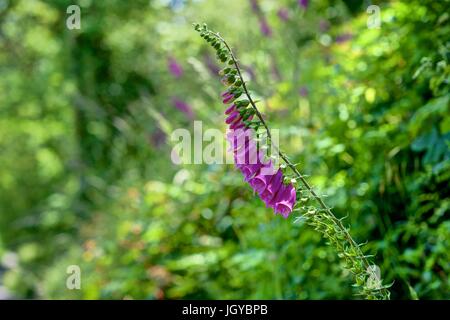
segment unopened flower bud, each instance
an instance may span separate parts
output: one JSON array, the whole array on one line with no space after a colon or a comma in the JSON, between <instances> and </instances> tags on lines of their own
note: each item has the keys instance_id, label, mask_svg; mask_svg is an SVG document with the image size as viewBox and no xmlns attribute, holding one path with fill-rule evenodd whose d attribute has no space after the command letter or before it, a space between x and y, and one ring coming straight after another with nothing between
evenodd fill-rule
<instances>
[{"instance_id":1,"label":"unopened flower bud","mask_svg":"<svg viewBox=\"0 0 450 320\"><path fill-rule=\"evenodd\" d=\"M236 104L239 107L247 107L249 105L249 101L247 100L239 100L241 101L237 101Z\"/></svg>"}]
</instances>

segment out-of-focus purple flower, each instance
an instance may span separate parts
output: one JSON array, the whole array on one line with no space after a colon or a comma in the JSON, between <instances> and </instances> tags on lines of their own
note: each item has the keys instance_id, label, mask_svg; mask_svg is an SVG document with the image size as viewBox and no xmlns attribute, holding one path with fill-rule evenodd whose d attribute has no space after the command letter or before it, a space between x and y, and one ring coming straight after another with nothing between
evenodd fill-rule
<instances>
[{"instance_id":1,"label":"out-of-focus purple flower","mask_svg":"<svg viewBox=\"0 0 450 320\"><path fill-rule=\"evenodd\" d=\"M261 18L260 21L260 29L264 36L265 35L267 37L271 37L272 33L272 31L268 23L265 18Z\"/></svg>"},{"instance_id":2,"label":"out-of-focus purple flower","mask_svg":"<svg viewBox=\"0 0 450 320\"><path fill-rule=\"evenodd\" d=\"M168 68L170 73L177 78L181 77L183 74L183 69L181 66L174 57L169 57L168 60Z\"/></svg>"},{"instance_id":3,"label":"out-of-focus purple flower","mask_svg":"<svg viewBox=\"0 0 450 320\"><path fill-rule=\"evenodd\" d=\"M267 37L269 37L272 35L272 31L264 15L259 6L259 4L257 0L250 0L251 7L253 12L255 13L259 20L260 27L261 33Z\"/></svg>"},{"instance_id":4,"label":"out-of-focus purple flower","mask_svg":"<svg viewBox=\"0 0 450 320\"><path fill-rule=\"evenodd\" d=\"M280 8L277 13L278 17L283 21L285 21L285 22L289 20L289 13L288 9L284 8Z\"/></svg>"},{"instance_id":5,"label":"out-of-focus purple flower","mask_svg":"<svg viewBox=\"0 0 450 320\"><path fill-rule=\"evenodd\" d=\"M309 92L308 93L308 88L304 86L302 86L299 90L299 92L300 96L305 97L307 97Z\"/></svg>"},{"instance_id":6,"label":"out-of-focus purple flower","mask_svg":"<svg viewBox=\"0 0 450 320\"><path fill-rule=\"evenodd\" d=\"M298 0L298 4L305 9L309 6L308 5L309 1L307 0Z\"/></svg>"},{"instance_id":7,"label":"out-of-focus purple flower","mask_svg":"<svg viewBox=\"0 0 450 320\"><path fill-rule=\"evenodd\" d=\"M353 35L349 33L345 33L340 35L339 35L335 38L335 42L338 43L342 43L347 42L347 41L352 39Z\"/></svg>"},{"instance_id":8,"label":"out-of-focus purple flower","mask_svg":"<svg viewBox=\"0 0 450 320\"><path fill-rule=\"evenodd\" d=\"M271 62L271 71L273 76L277 81L281 81L282 79L282 77L279 69L277 65L277 63L274 57L272 57Z\"/></svg>"},{"instance_id":9,"label":"out-of-focus purple flower","mask_svg":"<svg viewBox=\"0 0 450 320\"><path fill-rule=\"evenodd\" d=\"M172 97L172 102L175 107L176 108L185 114L189 119L193 119L194 118L194 114L192 109L190 105L184 101L176 97Z\"/></svg>"},{"instance_id":10,"label":"out-of-focus purple flower","mask_svg":"<svg viewBox=\"0 0 450 320\"><path fill-rule=\"evenodd\" d=\"M325 32L329 29L330 23L326 20L320 20L319 25L319 29L321 32Z\"/></svg>"},{"instance_id":11,"label":"out-of-focus purple flower","mask_svg":"<svg viewBox=\"0 0 450 320\"><path fill-rule=\"evenodd\" d=\"M259 13L260 11L258 0L250 0L250 4L252 9L255 13Z\"/></svg>"},{"instance_id":12,"label":"out-of-focus purple flower","mask_svg":"<svg viewBox=\"0 0 450 320\"><path fill-rule=\"evenodd\" d=\"M151 134L150 139L151 144L157 148L158 148L165 143L166 139L166 136L164 132L158 127L157 127L155 131Z\"/></svg>"},{"instance_id":13,"label":"out-of-focus purple flower","mask_svg":"<svg viewBox=\"0 0 450 320\"><path fill-rule=\"evenodd\" d=\"M204 62L208 69L212 75L217 76L220 70L220 68L211 57L210 55L205 55Z\"/></svg>"}]
</instances>

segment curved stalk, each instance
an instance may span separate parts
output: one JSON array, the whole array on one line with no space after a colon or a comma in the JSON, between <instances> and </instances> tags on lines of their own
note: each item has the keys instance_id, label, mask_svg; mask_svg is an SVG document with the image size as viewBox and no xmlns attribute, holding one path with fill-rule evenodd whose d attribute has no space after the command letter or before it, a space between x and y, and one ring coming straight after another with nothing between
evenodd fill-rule
<instances>
[{"instance_id":1,"label":"curved stalk","mask_svg":"<svg viewBox=\"0 0 450 320\"><path fill-rule=\"evenodd\" d=\"M390 294L388 290L388 286L382 286L381 281L366 256L362 251L359 244L354 240L350 234L348 229L343 225L342 220L337 218L296 167L278 147L274 146L278 154L320 206L321 210L308 212L305 216L310 220L310 224L323 233L326 238L338 249L338 255L346 260L347 268L351 270L355 276L356 280L356 286L362 287L362 295L369 299L389 299ZM271 140L272 138L270 130L267 124L251 96L244 81L239 64L231 48L225 40L217 33L208 30L208 34L212 35L222 43L228 52L242 85L243 92L246 96L258 119L266 131L268 142L272 145ZM377 281L375 286L366 284L370 281ZM333 224L332 229L328 227L327 220ZM323 217L319 215L320 211L326 214Z\"/></svg>"}]
</instances>

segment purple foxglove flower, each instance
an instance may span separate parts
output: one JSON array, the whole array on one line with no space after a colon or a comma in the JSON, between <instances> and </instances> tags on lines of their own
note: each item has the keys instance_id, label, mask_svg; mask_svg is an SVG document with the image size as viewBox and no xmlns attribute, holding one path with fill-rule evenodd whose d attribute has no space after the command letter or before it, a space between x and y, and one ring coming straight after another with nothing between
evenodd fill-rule
<instances>
[{"instance_id":1,"label":"purple foxglove flower","mask_svg":"<svg viewBox=\"0 0 450 320\"><path fill-rule=\"evenodd\" d=\"M261 174L264 168L270 168L272 172L273 170L273 165L271 161L269 161L269 162L263 165L254 176L253 178L249 180L249 183L254 190L259 194L261 194L266 188L272 178L273 175L271 175Z\"/></svg>"},{"instance_id":2,"label":"purple foxglove flower","mask_svg":"<svg viewBox=\"0 0 450 320\"><path fill-rule=\"evenodd\" d=\"M263 35L268 36L266 37L271 37L272 33L272 31L265 18L262 18L260 21L260 29Z\"/></svg>"},{"instance_id":3,"label":"purple foxglove flower","mask_svg":"<svg viewBox=\"0 0 450 320\"><path fill-rule=\"evenodd\" d=\"M234 123L230 125L230 129L236 130L237 129L241 129L245 127L245 125L241 120L243 119L239 119L239 121L235 121Z\"/></svg>"},{"instance_id":4,"label":"purple foxglove flower","mask_svg":"<svg viewBox=\"0 0 450 320\"><path fill-rule=\"evenodd\" d=\"M227 139L232 140L234 139L236 142L237 143L243 144L250 140L251 138L251 130L246 128L242 129L240 129L230 130L227 135Z\"/></svg>"},{"instance_id":5,"label":"purple foxglove flower","mask_svg":"<svg viewBox=\"0 0 450 320\"><path fill-rule=\"evenodd\" d=\"M247 182L253 177L260 168L261 166L261 164L248 164L250 165L243 166L241 169L241 171L244 176L244 180Z\"/></svg>"},{"instance_id":6,"label":"purple foxglove flower","mask_svg":"<svg viewBox=\"0 0 450 320\"><path fill-rule=\"evenodd\" d=\"M229 141L230 145L230 150L228 151L232 151L235 152L241 149L245 146L249 144L251 140L250 131L249 129L241 130L243 129L240 129L236 130L231 130L227 135L227 140Z\"/></svg>"},{"instance_id":7,"label":"purple foxglove flower","mask_svg":"<svg viewBox=\"0 0 450 320\"><path fill-rule=\"evenodd\" d=\"M274 208L275 214L279 213L285 218L289 217L288 216L292 211L296 201L296 191L295 187L291 184L285 186L284 187L280 196L281 197L277 197L276 203Z\"/></svg>"},{"instance_id":8,"label":"purple foxglove flower","mask_svg":"<svg viewBox=\"0 0 450 320\"><path fill-rule=\"evenodd\" d=\"M298 4L305 9L308 7L308 2L310 1L306 0L298 0Z\"/></svg>"},{"instance_id":9,"label":"purple foxglove flower","mask_svg":"<svg viewBox=\"0 0 450 320\"><path fill-rule=\"evenodd\" d=\"M270 180L272 176L270 175L255 175L249 182L250 186L259 194L260 194L264 191Z\"/></svg>"},{"instance_id":10,"label":"purple foxglove flower","mask_svg":"<svg viewBox=\"0 0 450 320\"><path fill-rule=\"evenodd\" d=\"M226 109L225 114L226 115L230 114L231 112L235 111L236 107L235 103L234 105L233 103L231 106Z\"/></svg>"},{"instance_id":11,"label":"purple foxglove flower","mask_svg":"<svg viewBox=\"0 0 450 320\"><path fill-rule=\"evenodd\" d=\"M227 117L225 121L227 124L231 124L232 123L237 119L240 117L240 113L239 112L235 110L236 111L234 111Z\"/></svg>"},{"instance_id":12,"label":"purple foxglove flower","mask_svg":"<svg viewBox=\"0 0 450 320\"><path fill-rule=\"evenodd\" d=\"M264 155L259 149L259 151L254 148L254 149L250 151L248 151L253 153L253 160L251 157L249 162L246 161L246 164L239 167L244 175L247 182L252 178L258 174L263 170L271 167L273 163L269 162L264 162Z\"/></svg>"},{"instance_id":13,"label":"purple foxglove flower","mask_svg":"<svg viewBox=\"0 0 450 320\"><path fill-rule=\"evenodd\" d=\"M280 8L277 13L278 17L283 21L285 21L285 22L289 20L289 13L288 9L284 8Z\"/></svg>"},{"instance_id":14,"label":"purple foxglove flower","mask_svg":"<svg viewBox=\"0 0 450 320\"><path fill-rule=\"evenodd\" d=\"M173 99L172 97L172 102L175 107L176 108L185 114L186 114L187 117L191 119L194 118L194 114L192 109L190 105L183 101L178 98L174 97Z\"/></svg>"},{"instance_id":15,"label":"purple foxglove flower","mask_svg":"<svg viewBox=\"0 0 450 320\"><path fill-rule=\"evenodd\" d=\"M257 150L257 146L255 142L252 140L248 140L250 141L246 141L244 145L239 145L239 141L238 143L238 147L236 151L235 150L238 161L239 164L250 164L250 157L256 154Z\"/></svg>"},{"instance_id":16,"label":"purple foxglove flower","mask_svg":"<svg viewBox=\"0 0 450 320\"><path fill-rule=\"evenodd\" d=\"M253 140L250 140L248 144L247 144L236 152L237 164L250 164L250 160L249 160L251 156L256 154L257 150L257 147Z\"/></svg>"},{"instance_id":17,"label":"purple foxglove flower","mask_svg":"<svg viewBox=\"0 0 450 320\"><path fill-rule=\"evenodd\" d=\"M248 139L246 138L244 133L240 134L235 133L236 131L237 130L233 130L234 132L229 134L227 137L228 142L229 140L230 146L230 151L237 152L235 151L239 150L244 147L246 143L248 144ZM243 140L245 139L247 139L247 140Z\"/></svg>"},{"instance_id":18,"label":"purple foxglove flower","mask_svg":"<svg viewBox=\"0 0 450 320\"><path fill-rule=\"evenodd\" d=\"M234 95L232 94L228 94L230 95L226 95L223 99L223 103L226 104L227 104L233 101L234 99Z\"/></svg>"},{"instance_id":19,"label":"purple foxglove flower","mask_svg":"<svg viewBox=\"0 0 450 320\"><path fill-rule=\"evenodd\" d=\"M272 200L282 183L283 178L283 174L280 168L275 175L274 174L270 182L267 186L265 190L261 193L261 199L265 202L267 207L271 205L270 201Z\"/></svg>"},{"instance_id":20,"label":"purple foxglove flower","mask_svg":"<svg viewBox=\"0 0 450 320\"><path fill-rule=\"evenodd\" d=\"M228 91L226 91L222 93L221 96L222 97L224 98L232 94Z\"/></svg>"},{"instance_id":21,"label":"purple foxglove flower","mask_svg":"<svg viewBox=\"0 0 450 320\"><path fill-rule=\"evenodd\" d=\"M171 74L177 78L180 78L183 74L183 70L181 66L177 61L175 58L171 57L169 58L168 59L168 68Z\"/></svg>"}]
</instances>

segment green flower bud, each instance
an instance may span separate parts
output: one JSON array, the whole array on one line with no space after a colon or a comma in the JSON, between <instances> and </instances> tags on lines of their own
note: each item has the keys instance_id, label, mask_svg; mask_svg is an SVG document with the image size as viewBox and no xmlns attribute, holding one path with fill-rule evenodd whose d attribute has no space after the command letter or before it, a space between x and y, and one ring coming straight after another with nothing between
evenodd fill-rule
<instances>
[{"instance_id":1,"label":"green flower bud","mask_svg":"<svg viewBox=\"0 0 450 320\"><path fill-rule=\"evenodd\" d=\"M246 121L251 115L255 114L255 113L254 109L250 108L246 108L248 109L244 109L241 111L240 112L241 115L243 120Z\"/></svg>"},{"instance_id":2,"label":"green flower bud","mask_svg":"<svg viewBox=\"0 0 450 320\"><path fill-rule=\"evenodd\" d=\"M249 104L250 103L249 100L242 100L235 102L235 103L237 107L247 107Z\"/></svg>"},{"instance_id":3,"label":"green flower bud","mask_svg":"<svg viewBox=\"0 0 450 320\"><path fill-rule=\"evenodd\" d=\"M239 93L240 94L242 93L242 89L238 87L234 86L230 89L229 88L229 92L235 94Z\"/></svg>"},{"instance_id":4,"label":"green flower bud","mask_svg":"<svg viewBox=\"0 0 450 320\"><path fill-rule=\"evenodd\" d=\"M222 62L226 62L227 60L227 55L225 53L221 53L219 57Z\"/></svg>"},{"instance_id":5,"label":"green flower bud","mask_svg":"<svg viewBox=\"0 0 450 320\"><path fill-rule=\"evenodd\" d=\"M237 91L234 93L234 97L236 98L238 98L242 95L242 91Z\"/></svg>"}]
</instances>

